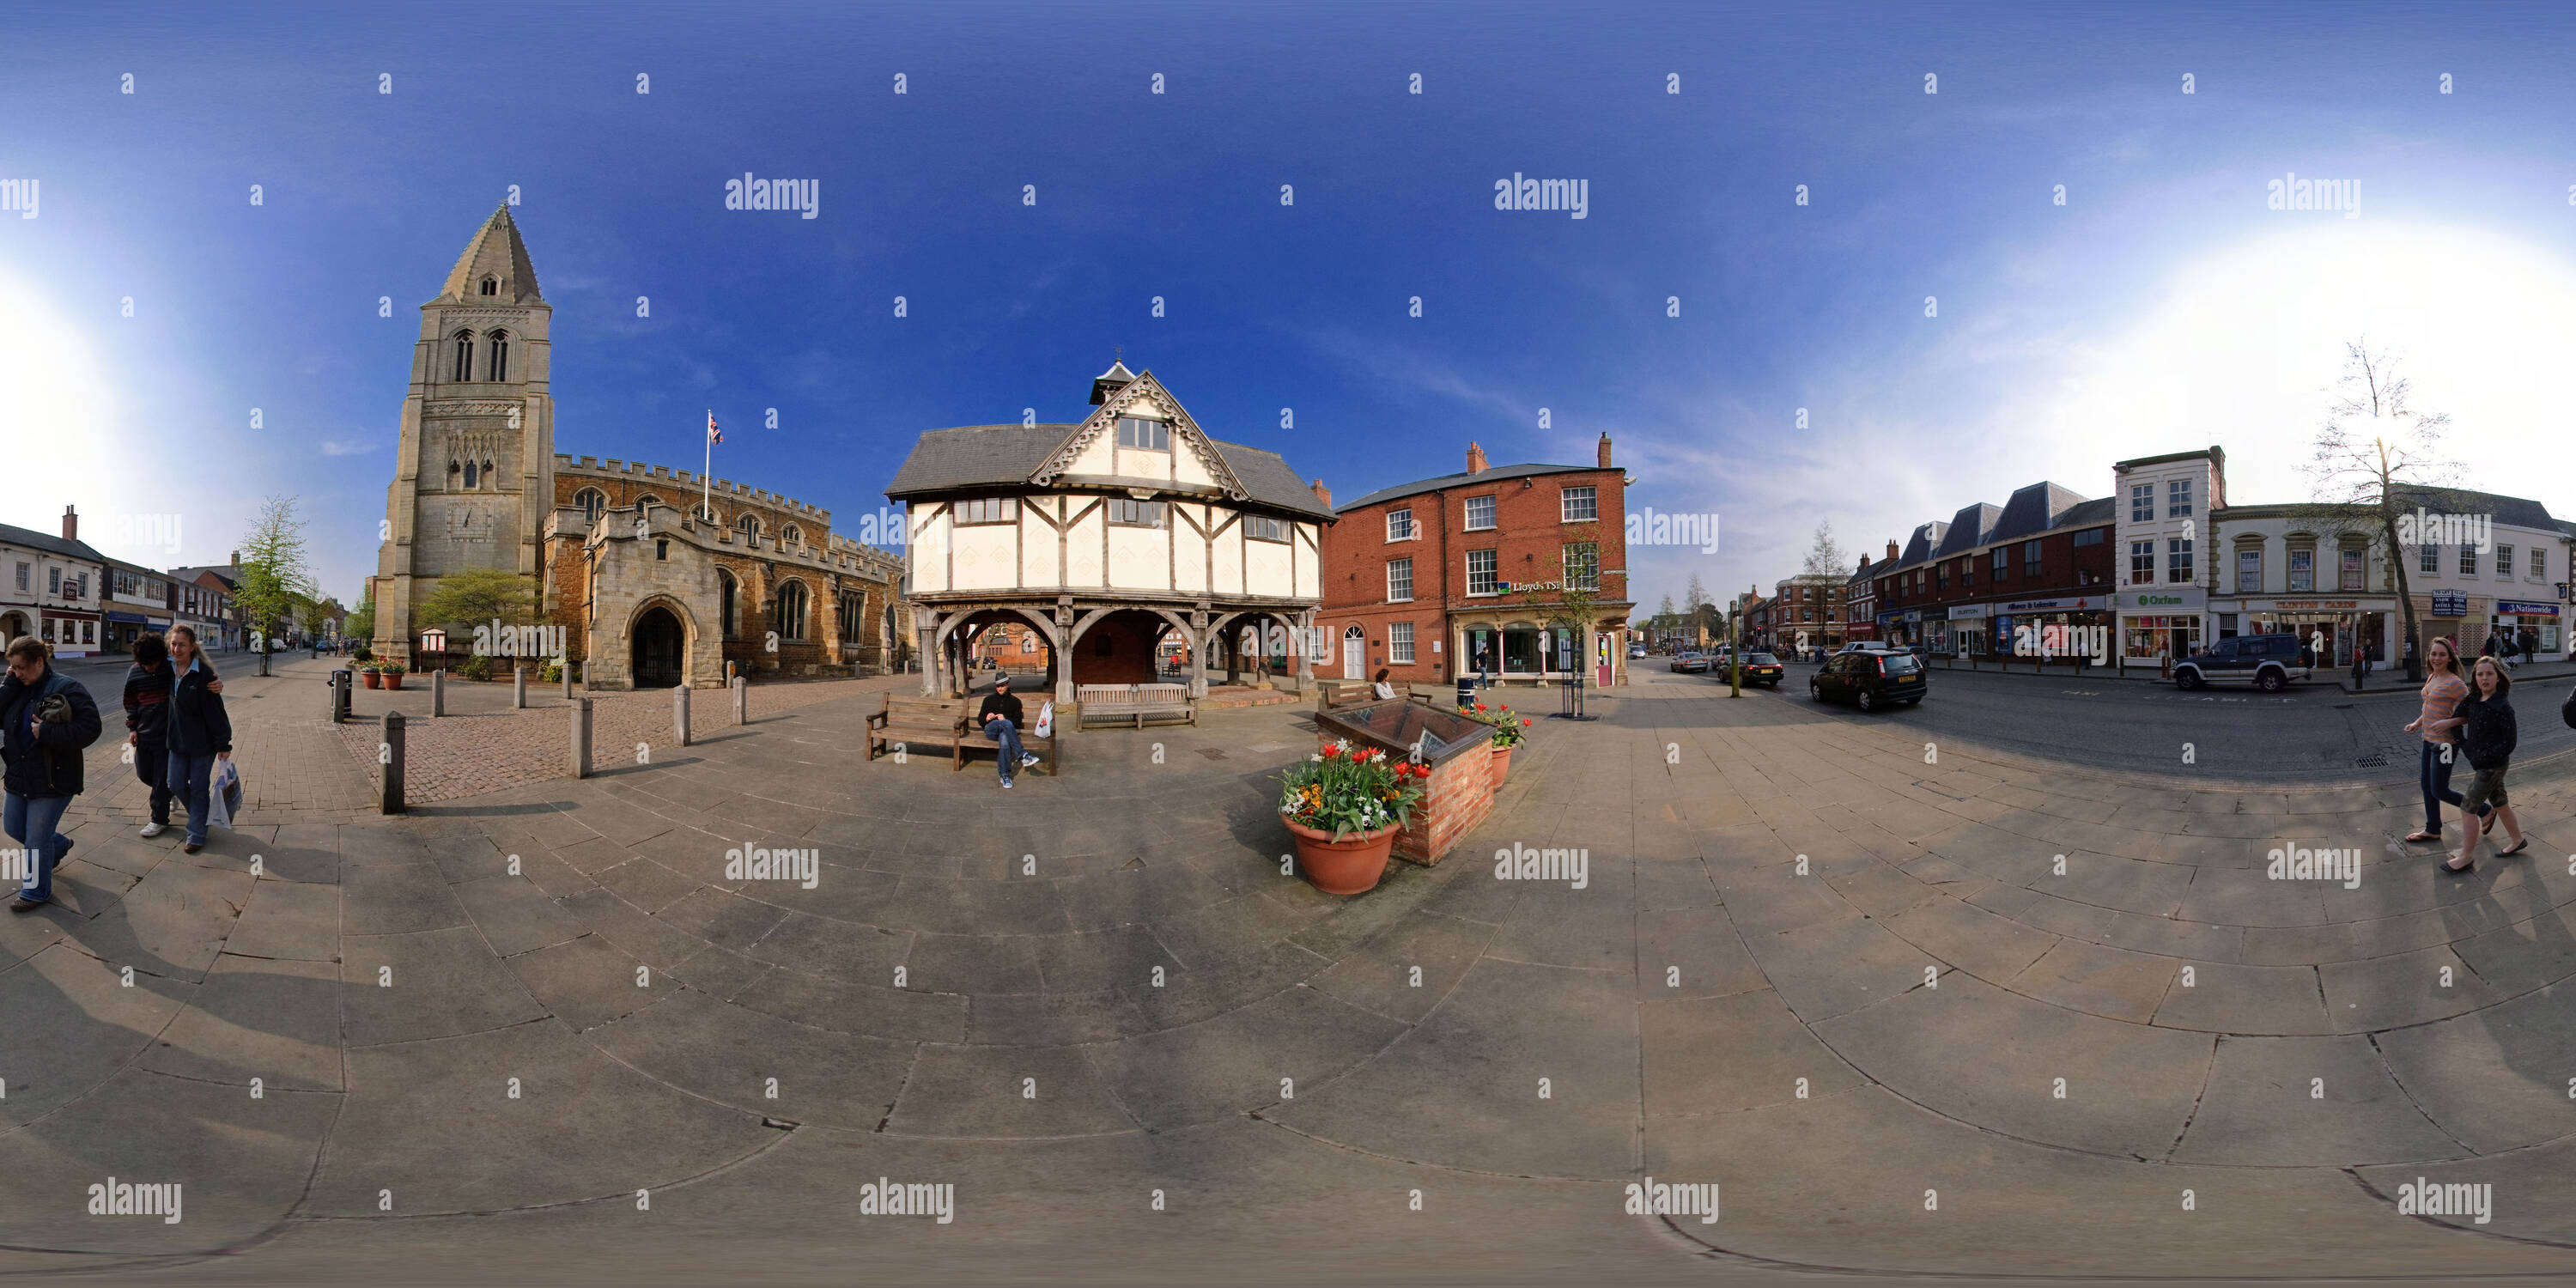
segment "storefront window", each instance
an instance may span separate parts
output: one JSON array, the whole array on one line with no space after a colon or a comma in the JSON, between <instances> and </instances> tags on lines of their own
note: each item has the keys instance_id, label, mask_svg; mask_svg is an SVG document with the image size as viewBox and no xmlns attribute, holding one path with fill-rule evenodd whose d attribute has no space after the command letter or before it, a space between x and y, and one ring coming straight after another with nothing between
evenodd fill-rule
<instances>
[{"instance_id":1,"label":"storefront window","mask_svg":"<svg viewBox=\"0 0 2576 1288\"><path fill-rule=\"evenodd\" d=\"M1535 674L1539 672L1539 646L1540 634L1536 629L1522 628L1506 628L1502 633L1502 671L1507 674Z\"/></svg>"}]
</instances>

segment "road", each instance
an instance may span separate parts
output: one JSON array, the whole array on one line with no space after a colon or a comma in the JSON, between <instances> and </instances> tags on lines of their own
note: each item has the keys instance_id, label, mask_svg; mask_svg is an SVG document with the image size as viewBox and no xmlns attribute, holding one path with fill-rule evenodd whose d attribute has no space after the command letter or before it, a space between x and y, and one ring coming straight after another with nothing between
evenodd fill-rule
<instances>
[{"instance_id":1,"label":"road","mask_svg":"<svg viewBox=\"0 0 2576 1288\"><path fill-rule=\"evenodd\" d=\"M2399 678L2357 696L2325 685L2295 685L2277 696L2235 686L2185 693L2168 684L1938 669L1931 671L1930 696L1919 706L1866 715L1843 703L1817 708L1807 692L1814 665L1792 664L1779 692L1748 690L1760 699L1818 711L1832 718L1917 727L1929 738L1950 738L2089 767L2172 774L2206 774L2315 783L2411 780L2416 772L2418 741L2403 728L2418 712L2416 693ZM2516 692L2520 734L2517 765L2576 747L2576 735L2557 716L2568 680L2536 679ZM1641 668L1634 674L1645 683L1701 686L1725 692L1724 676L1679 675ZM2194 762L2184 765L2186 745Z\"/></svg>"}]
</instances>

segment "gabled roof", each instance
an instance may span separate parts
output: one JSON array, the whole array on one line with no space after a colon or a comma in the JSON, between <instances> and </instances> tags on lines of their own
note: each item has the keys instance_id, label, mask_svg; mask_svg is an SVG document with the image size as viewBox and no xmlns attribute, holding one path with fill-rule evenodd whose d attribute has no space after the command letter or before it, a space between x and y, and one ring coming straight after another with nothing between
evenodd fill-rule
<instances>
[{"instance_id":1,"label":"gabled roof","mask_svg":"<svg viewBox=\"0 0 2576 1288\"><path fill-rule=\"evenodd\" d=\"M1060 423L1029 426L1014 424L957 427L923 433L885 492L894 500L980 488L1033 487L1036 475L1080 426ZM1207 438L1250 500L1320 518L1331 516L1296 472L1275 452Z\"/></svg>"},{"instance_id":2,"label":"gabled roof","mask_svg":"<svg viewBox=\"0 0 2576 1288\"><path fill-rule=\"evenodd\" d=\"M2060 515L2055 527L2059 529L2075 529L2112 524L2116 518L2115 498L2105 497L2084 501L2068 509Z\"/></svg>"},{"instance_id":3,"label":"gabled roof","mask_svg":"<svg viewBox=\"0 0 2576 1288\"><path fill-rule=\"evenodd\" d=\"M80 541L63 539L59 536L0 523L0 542L32 548L65 557L101 564L108 562L103 555Z\"/></svg>"},{"instance_id":4,"label":"gabled roof","mask_svg":"<svg viewBox=\"0 0 2576 1288\"><path fill-rule=\"evenodd\" d=\"M1600 472L1602 467L1595 465L1584 466L1527 463L1516 465L1493 467L1472 474L1464 472L1403 484L1379 490L1335 507L1336 514L1345 513L1372 505L1445 489L1478 486L1506 480L1554 474Z\"/></svg>"},{"instance_id":5,"label":"gabled roof","mask_svg":"<svg viewBox=\"0 0 2576 1288\"><path fill-rule=\"evenodd\" d=\"M469 302L480 299L479 284L487 274L500 280L499 301L515 304L542 303L534 269L505 201L466 245L440 292L440 300Z\"/></svg>"},{"instance_id":6,"label":"gabled roof","mask_svg":"<svg viewBox=\"0 0 2576 1288\"><path fill-rule=\"evenodd\" d=\"M1931 553L1945 537L1950 525L1937 521L1917 526L1896 565L1900 568L1910 567L1931 558Z\"/></svg>"},{"instance_id":7,"label":"gabled roof","mask_svg":"<svg viewBox=\"0 0 2576 1288\"><path fill-rule=\"evenodd\" d=\"M1950 523L1948 532L1932 556L1936 559L1972 551L1984 544L1985 534L1993 530L2002 514L2001 508L1988 503L1977 503L1960 509Z\"/></svg>"},{"instance_id":8,"label":"gabled roof","mask_svg":"<svg viewBox=\"0 0 2576 1288\"><path fill-rule=\"evenodd\" d=\"M2086 500L2080 494L2051 482L2042 481L2016 490L2004 505L2003 513L1986 537L1987 544L2009 540L2036 536L2053 528L2064 512Z\"/></svg>"},{"instance_id":9,"label":"gabled roof","mask_svg":"<svg viewBox=\"0 0 2576 1288\"><path fill-rule=\"evenodd\" d=\"M242 580L242 569L238 564L217 566L191 566L168 569L168 575L184 581L194 582L200 574L211 573L224 583L228 590L237 590Z\"/></svg>"}]
</instances>

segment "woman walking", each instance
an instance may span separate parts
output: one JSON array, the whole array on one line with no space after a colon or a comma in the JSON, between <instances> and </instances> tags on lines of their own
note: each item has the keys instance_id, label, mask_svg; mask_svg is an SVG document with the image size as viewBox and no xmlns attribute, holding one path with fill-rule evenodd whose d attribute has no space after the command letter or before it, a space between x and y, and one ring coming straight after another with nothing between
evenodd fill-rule
<instances>
[{"instance_id":1,"label":"woman walking","mask_svg":"<svg viewBox=\"0 0 2576 1288\"><path fill-rule=\"evenodd\" d=\"M202 655L194 629L183 624L172 629L168 641L175 673L168 703L168 766L164 783L184 800L187 816L184 852L194 855L207 841L210 781L217 761L228 760L232 749L231 728L211 665Z\"/></svg>"},{"instance_id":2,"label":"woman walking","mask_svg":"<svg viewBox=\"0 0 2576 1288\"><path fill-rule=\"evenodd\" d=\"M2470 786L2463 797L2464 843L2457 858L2442 865L2446 873L2463 874L2474 870L2474 851L2481 835L2481 818L2489 814L2505 826L2511 845L2499 851L2499 857L2521 853L2528 845L2505 791L2506 771L2518 741L2518 723L2508 697L2512 679L2497 659L2480 659L2472 673L2474 692L2457 706L2457 743L2473 772Z\"/></svg>"},{"instance_id":3,"label":"woman walking","mask_svg":"<svg viewBox=\"0 0 2576 1288\"><path fill-rule=\"evenodd\" d=\"M23 866L19 891L10 904L11 912L26 913L51 903L52 872L73 845L57 828L71 800L84 790L84 750L101 735L102 721L94 701L83 685L51 667L49 646L34 637L21 636L6 645L6 677L0 677L0 779L0 829L19 844L16 858Z\"/></svg>"},{"instance_id":4,"label":"woman walking","mask_svg":"<svg viewBox=\"0 0 2576 1288\"><path fill-rule=\"evenodd\" d=\"M2421 715L2405 729L2419 734L2422 740L2418 772L2427 819L2424 828L2404 838L2410 842L2439 842L2442 838L2441 804L2461 805L2463 797L2449 787L2453 766L2452 730L2459 726L2455 710L2468 695L2468 684L2458 670L2455 648L2447 637L2435 637L2425 648L2427 677L2421 691Z\"/></svg>"}]
</instances>

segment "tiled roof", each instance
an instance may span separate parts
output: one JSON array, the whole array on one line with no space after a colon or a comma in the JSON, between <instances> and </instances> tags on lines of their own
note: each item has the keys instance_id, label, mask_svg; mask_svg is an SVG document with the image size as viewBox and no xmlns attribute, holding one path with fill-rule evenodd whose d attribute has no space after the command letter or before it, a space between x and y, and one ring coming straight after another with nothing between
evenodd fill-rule
<instances>
[{"instance_id":1,"label":"tiled roof","mask_svg":"<svg viewBox=\"0 0 2576 1288\"><path fill-rule=\"evenodd\" d=\"M1596 472L1602 468L1597 465L1584 466L1527 463L1487 468L1480 472L1451 474L1385 488L1335 507L1336 513L1345 513L1379 503L1446 489L1478 485L1505 480L1554 474Z\"/></svg>"},{"instance_id":2,"label":"tiled roof","mask_svg":"<svg viewBox=\"0 0 2576 1288\"><path fill-rule=\"evenodd\" d=\"M1987 536L1988 543L2036 536L2051 529L2065 512L2086 500L2080 494L2051 482L2042 481L2016 490L2005 504L2002 515Z\"/></svg>"},{"instance_id":3,"label":"tiled roof","mask_svg":"<svg viewBox=\"0 0 2576 1288\"><path fill-rule=\"evenodd\" d=\"M1079 425L1061 423L1030 426L1011 424L958 427L924 432L885 492L892 499L979 487L1025 486L1050 455ZM1321 518L1331 514L1279 454L1250 446L1209 439L1254 501Z\"/></svg>"},{"instance_id":4,"label":"tiled roof","mask_svg":"<svg viewBox=\"0 0 2576 1288\"><path fill-rule=\"evenodd\" d=\"M70 558L99 563L107 562L104 556L82 542L65 540L59 536L0 523L0 542L28 547Z\"/></svg>"}]
</instances>

